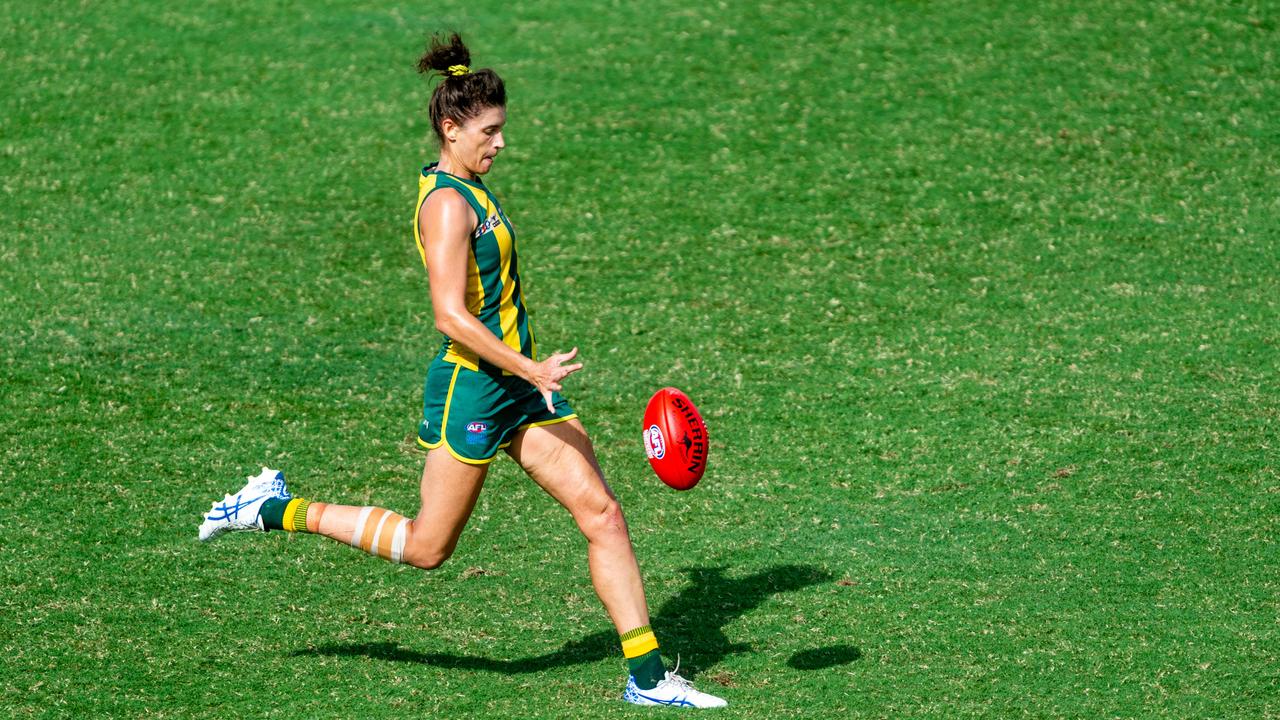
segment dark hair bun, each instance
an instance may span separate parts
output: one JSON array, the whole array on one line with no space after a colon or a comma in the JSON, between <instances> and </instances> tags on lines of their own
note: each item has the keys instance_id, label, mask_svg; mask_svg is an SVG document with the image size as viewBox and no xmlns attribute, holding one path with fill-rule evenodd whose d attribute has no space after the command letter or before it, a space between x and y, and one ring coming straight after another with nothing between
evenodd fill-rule
<instances>
[{"instance_id":1,"label":"dark hair bun","mask_svg":"<svg viewBox=\"0 0 1280 720\"><path fill-rule=\"evenodd\" d=\"M437 72L448 78L450 67L459 65L470 66L470 54L459 33L455 32L443 39L438 35L432 35L426 52L420 59L418 63L418 72L423 73Z\"/></svg>"},{"instance_id":2,"label":"dark hair bun","mask_svg":"<svg viewBox=\"0 0 1280 720\"><path fill-rule=\"evenodd\" d=\"M418 61L418 72L423 73L437 73L443 78L433 90L429 109L433 130L443 145L444 139L442 124L446 117L461 124L479 115L487 107L506 107L505 87L501 78L491 69L470 70L471 56L460 35L455 31L446 38L436 35L431 37L426 52Z\"/></svg>"}]
</instances>

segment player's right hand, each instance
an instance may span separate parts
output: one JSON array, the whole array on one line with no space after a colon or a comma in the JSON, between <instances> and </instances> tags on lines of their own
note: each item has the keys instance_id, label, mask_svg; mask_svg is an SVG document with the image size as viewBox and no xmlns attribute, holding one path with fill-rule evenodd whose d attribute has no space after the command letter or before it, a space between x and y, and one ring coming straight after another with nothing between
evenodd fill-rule
<instances>
[{"instance_id":1,"label":"player's right hand","mask_svg":"<svg viewBox=\"0 0 1280 720\"><path fill-rule=\"evenodd\" d=\"M562 390L561 380L584 366L581 362L565 364L577 356L578 348L574 347L571 351L564 353L555 353L544 360L534 364L527 380L536 387L545 400L548 411L554 413L553 393Z\"/></svg>"}]
</instances>

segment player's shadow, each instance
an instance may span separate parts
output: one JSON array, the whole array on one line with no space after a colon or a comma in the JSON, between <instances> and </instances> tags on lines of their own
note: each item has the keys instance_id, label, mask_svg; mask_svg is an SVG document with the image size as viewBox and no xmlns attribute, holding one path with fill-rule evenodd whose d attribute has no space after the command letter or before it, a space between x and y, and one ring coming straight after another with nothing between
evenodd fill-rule
<instances>
[{"instance_id":1,"label":"player's shadow","mask_svg":"<svg viewBox=\"0 0 1280 720\"><path fill-rule=\"evenodd\" d=\"M724 567L686 568L692 584L665 602L652 619L652 624L665 640L664 655L682 654L681 674L688 678L694 678L700 669L713 666L731 654L751 651L751 645L730 642L722 629L776 594L792 592L830 580L830 574L812 567L800 565L780 565L740 578L726 578ZM403 648L394 643L327 644L294 652L294 656L305 655L359 656L399 662L423 663L438 667L488 671L507 674L534 673L557 667L595 662L620 655L618 635L610 629L568 642L558 650L537 656L507 660L447 653L425 653ZM838 651L833 653L851 662L861 655L854 647L852 653ZM800 669L814 669L826 663L801 664Z\"/></svg>"},{"instance_id":2,"label":"player's shadow","mask_svg":"<svg viewBox=\"0 0 1280 720\"><path fill-rule=\"evenodd\" d=\"M787 662L790 667L800 670L821 670L853 662L861 658L862 654L859 648L848 645L834 645L801 651L794 654Z\"/></svg>"}]
</instances>

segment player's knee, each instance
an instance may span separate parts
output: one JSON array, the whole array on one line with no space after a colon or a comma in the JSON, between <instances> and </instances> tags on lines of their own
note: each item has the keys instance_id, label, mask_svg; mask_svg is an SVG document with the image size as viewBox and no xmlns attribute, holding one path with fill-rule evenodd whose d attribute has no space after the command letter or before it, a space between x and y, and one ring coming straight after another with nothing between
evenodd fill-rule
<instances>
[{"instance_id":1,"label":"player's knee","mask_svg":"<svg viewBox=\"0 0 1280 720\"><path fill-rule=\"evenodd\" d=\"M405 553L404 563L423 570L433 570L443 565L453 554L452 548L431 548L416 548Z\"/></svg>"},{"instance_id":2,"label":"player's knee","mask_svg":"<svg viewBox=\"0 0 1280 720\"><path fill-rule=\"evenodd\" d=\"M596 509L581 520L580 525L582 531L588 539L603 539L611 536L626 535L627 529L621 506L616 499L609 497L599 504Z\"/></svg>"}]
</instances>

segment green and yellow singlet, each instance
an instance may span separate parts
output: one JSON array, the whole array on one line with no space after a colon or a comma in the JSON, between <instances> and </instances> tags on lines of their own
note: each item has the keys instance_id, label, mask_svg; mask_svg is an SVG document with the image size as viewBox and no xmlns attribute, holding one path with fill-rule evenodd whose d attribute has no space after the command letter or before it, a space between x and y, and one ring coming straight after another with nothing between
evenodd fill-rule
<instances>
[{"instance_id":1,"label":"green and yellow singlet","mask_svg":"<svg viewBox=\"0 0 1280 720\"><path fill-rule=\"evenodd\" d=\"M523 301L515 244L515 232L495 197L479 179L469 181L441 171L433 164L423 168L419 181L419 193L414 216L414 237L425 267L427 263L426 251L418 221L422 206L433 191L451 187L464 197L477 215L477 224L471 236L465 302L467 309L508 346L533 360L537 360L536 345ZM497 368L479 358L475 352L446 337L443 358L468 369L498 372Z\"/></svg>"}]
</instances>

